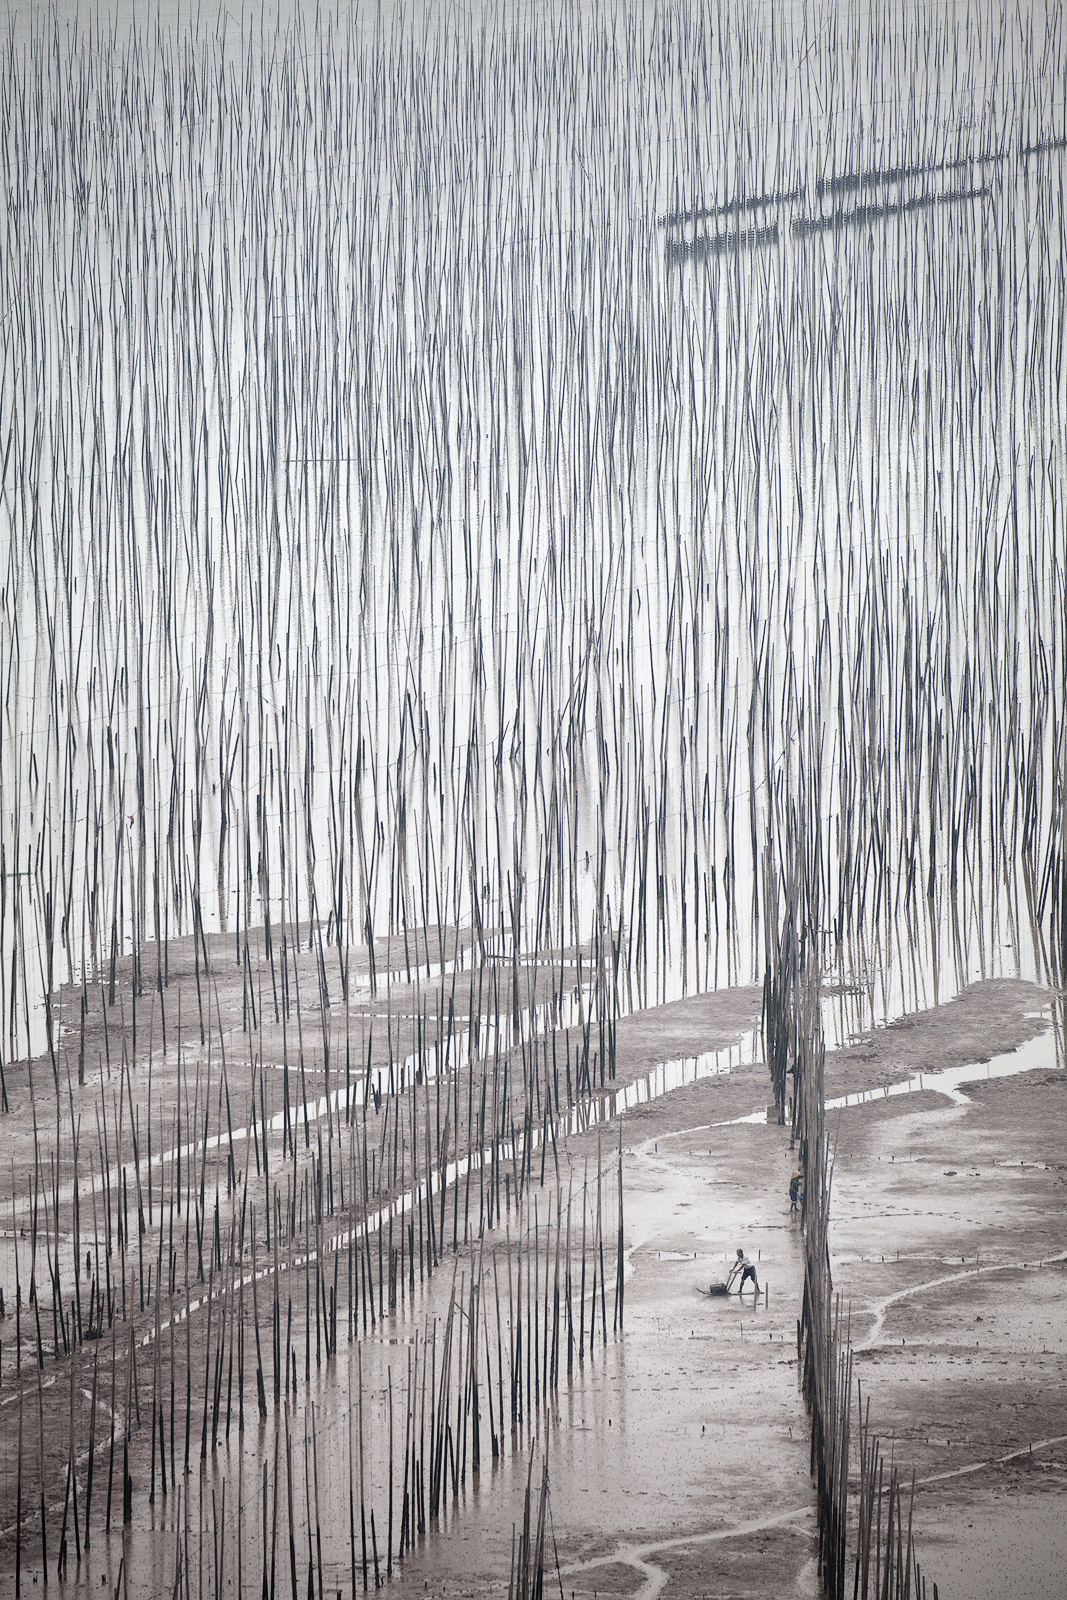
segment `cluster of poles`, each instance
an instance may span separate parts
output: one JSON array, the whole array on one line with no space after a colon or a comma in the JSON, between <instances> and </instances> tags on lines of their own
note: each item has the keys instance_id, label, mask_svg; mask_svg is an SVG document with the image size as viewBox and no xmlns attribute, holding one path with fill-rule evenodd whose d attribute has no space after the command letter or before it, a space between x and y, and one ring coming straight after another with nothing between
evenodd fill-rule
<instances>
[{"instance_id":1,"label":"cluster of poles","mask_svg":"<svg viewBox=\"0 0 1067 1600\"><path fill-rule=\"evenodd\" d=\"M816 1495L820 1568L826 1596L831 1600L927 1600L927 1584L916 1556L912 1525L914 1482L905 1498L900 1468L892 1463L888 1472L854 1373L847 1314L833 1291L829 1249L832 1169L825 1115L824 1074L825 1053L823 983L818 932L819 897L809 869L811 825L803 790L801 799L787 808L788 826L778 835L768 833L764 861L776 921L767 931L767 961L763 990L763 1038L779 1122L789 1124L804 1175L803 1227L804 1269L802 1309L796 1325L801 1388L811 1422L810 1467ZM859 1479L849 1471L854 1391L858 1394L861 1430ZM932 1600L938 1600L938 1585L932 1584Z\"/></svg>"},{"instance_id":2,"label":"cluster of poles","mask_svg":"<svg viewBox=\"0 0 1067 1600\"><path fill-rule=\"evenodd\" d=\"M64 1226L59 1186L43 1191L37 1170L24 1247L14 1226L14 1290L0 1347L0 1403L17 1406L13 1528L16 1593L22 1593L27 1513L34 1507L34 1570L66 1576L72 1550L78 1562L94 1538L134 1521L134 1484L150 1506L176 1493L246 1429L274 1417L275 1480L260 1489L271 1532L269 1594L274 1594L279 1495L286 1495L291 1559L295 1561L291 1417L312 1407L313 1384L337 1366L339 1344L357 1350L354 1391L363 1396L362 1348L416 1317L426 1283L445 1257L454 1260L448 1309L408 1342L407 1385L396 1384L405 1442L393 1437L393 1369L388 1370L387 1509L375 1520L364 1465L363 1401L358 1400L358 1478L349 1475L349 1506L359 1508L362 1583L382 1581L489 1456L496 1463L549 1421L552 1398L594 1352L621 1329L624 1314L622 1146L607 1185L599 1135L595 1170L563 1180L555 1125L483 1134L482 1159L431 1162L428 1182L404 1159L432 1120L419 1127L414 1086L376 1109L372 1092L323 1136L300 1146L304 1165L269 1177L267 1129L286 1135L287 1119L280 1112L244 1128L192 1121L200 1137L151 1161L131 1138L134 1182L112 1185L122 1123L104 1154L104 1179L69 1189L74 1228ZM185 1512L175 1520L174 1592L190 1592L188 1488ZM240 1489L226 1521L225 1501L212 1505L215 1545L251 1514ZM390 1165L384 1154L406 1099L411 1116L409 1138ZM321 1532L311 1556L311 1592L323 1592ZM63 1278L59 1240L73 1240L72 1285ZM256 1144L256 1164L236 1172L234 1149ZM94 1224L78 1227L85 1186L92 1190ZM177 1180L164 1199L151 1188L169 1167ZM469 1180L475 1171L481 1193L472 1226ZM377 1163L367 1139L374 1122L382 1125ZM211 1086L197 1083L196 1100L212 1101ZM109 1139L106 1109L99 1139ZM52 1304L39 1291L47 1276Z\"/></svg>"},{"instance_id":3,"label":"cluster of poles","mask_svg":"<svg viewBox=\"0 0 1067 1600\"><path fill-rule=\"evenodd\" d=\"M714 7L498 20L478 34L448 19L296 21L274 32L227 17L201 34L11 21L0 59L0 160L9 194L1 261L0 633L5 804L0 822L0 1009L4 1067L47 1039L54 990L133 958L140 983L161 980L169 940L224 929L318 927L343 987L351 953L405 932L422 961L438 957L429 930L472 930L477 953L616 941L628 1003L749 977L760 966L764 898L759 846L798 738L818 739L820 872L830 961L867 977L874 1012L1011 957L1040 965L1062 916L1063 643L1048 618L1060 551L1063 236L1062 7L1049 4L1045 26L960 3L885 29L874 11L823 27L806 14L727 18ZM981 199L900 208L809 238L779 228L776 208L952 173L981 167ZM656 218L732 209L762 197L762 221L675 264ZM774 108L750 127L739 107Z\"/></svg>"},{"instance_id":4,"label":"cluster of poles","mask_svg":"<svg viewBox=\"0 0 1067 1600\"><path fill-rule=\"evenodd\" d=\"M811 1423L810 1467L816 1495L820 1567L827 1600L912 1600L927 1600L927 1584L916 1556L912 1525L914 1482L905 1496L900 1467L891 1463L888 1472L854 1373L847 1314L833 1291L829 1252L832 1170L825 1124L823 1084L825 1048L819 966L809 944L805 955L803 902L785 895L776 963L764 987L764 1037L781 1122L790 1116L804 1174L804 1275L802 1309L796 1325L801 1386ZM854 1388L860 1413L860 1472L849 1477ZM937 1600L939 1586L932 1584L932 1600Z\"/></svg>"},{"instance_id":5,"label":"cluster of poles","mask_svg":"<svg viewBox=\"0 0 1067 1600\"><path fill-rule=\"evenodd\" d=\"M513 1545L508 1600L543 1600L548 1549L549 1487L548 1457L546 1452L542 1467L539 1491L534 1498L533 1460L530 1461L524 1505L522 1531L513 1530Z\"/></svg>"},{"instance_id":6,"label":"cluster of poles","mask_svg":"<svg viewBox=\"0 0 1067 1600\"><path fill-rule=\"evenodd\" d=\"M69 1054L40 1080L29 1067L26 1082L34 1135L24 1194L10 1198L15 1369L22 1370L25 1344L38 1365L64 1358L113 1327L116 1316L148 1313L159 1299L224 1271L224 1254L241 1259L263 1248L292 1280L295 1251L320 1274L322 1232L358 1210L364 1234L348 1230L347 1269L364 1332L395 1309L405 1287L423 1281L444 1252L481 1236L549 1165L560 1173L557 1130L572 1127L575 1109L609 1088L614 1077L615 1022L605 970L589 952L583 977L580 953L565 996L534 971L491 965L465 977L455 965L434 984L405 986L414 1051L398 1060L392 1015L375 1041L375 1016L348 1014L342 1085L331 1090L328 1021L290 1067L256 1057L236 1063L178 1042L170 1053L149 1050L135 1071L136 1017L113 1019L101 1004L101 1055L116 1062L85 1077L82 1035L77 1086ZM181 1027L181 985L146 996L141 1027ZM54 1117L42 1139L44 1084L54 1090ZM324 1337L336 1344L335 1282ZM313 948L291 970L316 971ZM326 1303L326 1289L317 1276L311 1304ZM555 1027L570 1009L582 1014L571 1027ZM24 1333L24 1291L34 1322ZM71 1007L84 1025L85 1011L77 994ZM0 1385L5 1340L0 1336Z\"/></svg>"}]
</instances>

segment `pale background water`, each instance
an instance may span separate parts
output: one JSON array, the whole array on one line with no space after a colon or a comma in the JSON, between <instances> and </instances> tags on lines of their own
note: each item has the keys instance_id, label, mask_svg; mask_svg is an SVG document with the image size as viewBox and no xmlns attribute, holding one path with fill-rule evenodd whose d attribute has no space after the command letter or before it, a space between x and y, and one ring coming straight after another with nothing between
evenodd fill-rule
<instances>
[{"instance_id":1,"label":"pale background water","mask_svg":"<svg viewBox=\"0 0 1067 1600\"><path fill-rule=\"evenodd\" d=\"M406 924L479 920L501 940L569 942L612 928L646 998L751 977L762 964L762 856L774 811L818 813L825 959L869 985L873 1017L943 994L982 972L1045 970L1062 845L1063 557L1063 148L1020 160L1018 148L1061 136L1064 38L1058 11L1007 18L966 6L909 14L895 43L822 9L747 11L718 59L717 13L583 11L413 14L411 24L325 9L278 36L268 21L175 12L162 34L136 9L137 37L90 49L85 11L12 11L8 44L2 413L8 442L2 500L4 1037L10 1058L49 973L54 984L167 933L314 915L347 941ZM969 186L985 196L804 237L790 219L833 203L813 192L822 174L903 165L939 168L874 195ZM677 264L664 256L664 211L801 186L803 197L753 214L780 224L779 242ZM916 29L930 20L966 68L917 54ZM34 124L37 91L56 97L56 128Z\"/></svg>"}]
</instances>

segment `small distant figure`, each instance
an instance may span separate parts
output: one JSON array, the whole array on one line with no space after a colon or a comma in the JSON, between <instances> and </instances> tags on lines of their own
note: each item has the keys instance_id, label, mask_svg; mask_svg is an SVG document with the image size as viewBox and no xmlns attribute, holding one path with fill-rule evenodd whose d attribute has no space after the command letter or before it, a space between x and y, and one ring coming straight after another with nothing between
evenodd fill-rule
<instances>
[{"instance_id":1,"label":"small distant figure","mask_svg":"<svg viewBox=\"0 0 1067 1600\"><path fill-rule=\"evenodd\" d=\"M792 1174L789 1185L790 1212L796 1212L803 1197L803 1175L801 1171L797 1171Z\"/></svg>"},{"instance_id":2,"label":"small distant figure","mask_svg":"<svg viewBox=\"0 0 1067 1600\"><path fill-rule=\"evenodd\" d=\"M731 1269L726 1285L728 1293L739 1273L740 1279L738 1289L738 1294L742 1294L746 1282L751 1279L756 1297L761 1293L758 1282L755 1265L740 1246L736 1252L736 1259Z\"/></svg>"}]
</instances>

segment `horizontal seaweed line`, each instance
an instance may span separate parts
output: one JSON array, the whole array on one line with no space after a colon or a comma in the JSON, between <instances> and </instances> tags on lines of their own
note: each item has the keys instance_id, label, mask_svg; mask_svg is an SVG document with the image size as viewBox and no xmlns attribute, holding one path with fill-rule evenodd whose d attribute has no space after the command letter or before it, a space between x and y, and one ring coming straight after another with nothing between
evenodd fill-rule
<instances>
[{"instance_id":1,"label":"horizontal seaweed line","mask_svg":"<svg viewBox=\"0 0 1067 1600\"><path fill-rule=\"evenodd\" d=\"M767 226L714 235L703 235L690 240L671 240L667 242L666 255L668 260L682 260L694 257L721 253L743 247L776 242L779 236L779 229L776 222Z\"/></svg>"},{"instance_id":2,"label":"horizontal seaweed line","mask_svg":"<svg viewBox=\"0 0 1067 1600\"><path fill-rule=\"evenodd\" d=\"M1056 138L1038 142L1020 147L1019 157L1024 160L1036 155L1067 149L1067 134Z\"/></svg>"},{"instance_id":3,"label":"horizontal seaweed line","mask_svg":"<svg viewBox=\"0 0 1067 1600\"><path fill-rule=\"evenodd\" d=\"M814 187L817 196L834 194L867 187L874 187L923 178L938 173L959 171L965 168L995 164L1009 159L1013 154L1019 159L1067 148L1067 135L1019 146L1015 151L1010 147L976 152L970 155L930 164L899 165L883 168L859 169L816 180Z\"/></svg>"},{"instance_id":4,"label":"horizontal seaweed line","mask_svg":"<svg viewBox=\"0 0 1067 1600\"><path fill-rule=\"evenodd\" d=\"M771 191L752 196L740 196L717 205L674 210L664 213L656 219L658 226L670 228L721 216L731 215L744 210L752 210L789 203L801 199L804 192L803 184L790 189Z\"/></svg>"},{"instance_id":5,"label":"horizontal seaweed line","mask_svg":"<svg viewBox=\"0 0 1067 1600\"><path fill-rule=\"evenodd\" d=\"M883 219L943 204L989 198L992 192L988 185L966 189L945 191L937 194L925 194L890 202L860 206L847 210L836 210L822 215L797 218L791 224L794 235L805 236L825 229Z\"/></svg>"},{"instance_id":6,"label":"horizontal seaweed line","mask_svg":"<svg viewBox=\"0 0 1067 1600\"><path fill-rule=\"evenodd\" d=\"M859 169L814 180L814 193L820 197L870 187L876 187L1004 161L1014 154L1010 149L985 151L932 164L897 165L885 168ZM671 228L749 210L801 201L806 191L803 183L789 189L772 191L752 196L743 195L716 205L667 211L656 218L657 226ZM1021 160L1067 148L1067 135L1020 146L1014 153Z\"/></svg>"},{"instance_id":7,"label":"horizontal seaweed line","mask_svg":"<svg viewBox=\"0 0 1067 1600\"><path fill-rule=\"evenodd\" d=\"M900 182L913 178L921 178L937 173L956 171L966 167L1003 158L1000 153L986 156L980 154L929 164L900 165L883 168L859 169L816 180L814 187L816 194L820 196L862 188Z\"/></svg>"}]
</instances>

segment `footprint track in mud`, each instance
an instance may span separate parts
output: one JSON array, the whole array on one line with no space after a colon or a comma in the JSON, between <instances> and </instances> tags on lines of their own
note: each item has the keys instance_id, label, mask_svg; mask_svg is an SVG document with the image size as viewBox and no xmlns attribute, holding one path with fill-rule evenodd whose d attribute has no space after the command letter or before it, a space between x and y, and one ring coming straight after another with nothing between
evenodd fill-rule
<instances>
[{"instance_id":1,"label":"footprint track in mud","mask_svg":"<svg viewBox=\"0 0 1067 1600\"><path fill-rule=\"evenodd\" d=\"M886 1314L892 1306L909 1298L949 1284L973 1281L983 1273L989 1274L1007 1271L1031 1269L1067 1261L1067 1250L1032 1261L1016 1261L984 1266L980 1264L913 1285L897 1291L874 1302L865 1309L875 1318L865 1339L852 1342L852 1349L857 1352L872 1350L878 1346Z\"/></svg>"},{"instance_id":2,"label":"footprint track in mud","mask_svg":"<svg viewBox=\"0 0 1067 1600\"><path fill-rule=\"evenodd\" d=\"M694 1547L748 1537L771 1528L786 1526L806 1518L814 1519L813 1507L803 1506L769 1517L727 1527L638 1545L620 1543L612 1553L586 1561L569 1564L558 1569L560 1579L574 1577L613 1566L626 1566L646 1577L646 1582L632 1600L657 1600L669 1580L669 1573L649 1558Z\"/></svg>"}]
</instances>

